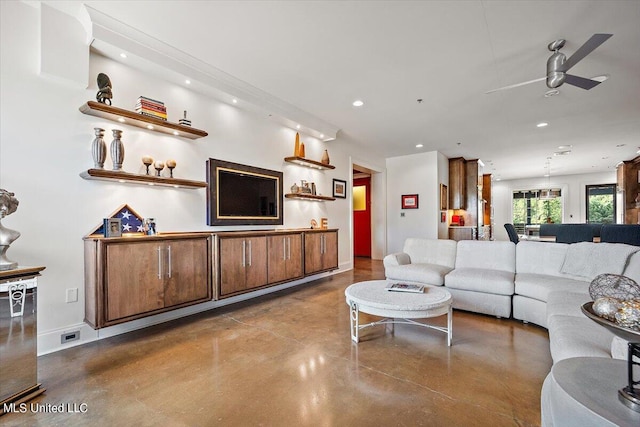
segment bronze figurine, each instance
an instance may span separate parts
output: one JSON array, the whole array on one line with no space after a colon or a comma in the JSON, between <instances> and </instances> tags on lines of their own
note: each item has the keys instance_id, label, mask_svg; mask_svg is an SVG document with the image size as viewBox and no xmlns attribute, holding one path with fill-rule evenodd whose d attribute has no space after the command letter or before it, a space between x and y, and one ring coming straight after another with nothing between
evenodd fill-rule
<instances>
[{"instance_id":1,"label":"bronze figurine","mask_svg":"<svg viewBox=\"0 0 640 427\"><path fill-rule=\"evenodd\" d=\"M97 83L99 89L96 96L97 101L101 103L107 104L111 107L112 91L112 85L110 80L108 76L103 73L99 73L97 79Z\"/></svg>"}]
</instances>

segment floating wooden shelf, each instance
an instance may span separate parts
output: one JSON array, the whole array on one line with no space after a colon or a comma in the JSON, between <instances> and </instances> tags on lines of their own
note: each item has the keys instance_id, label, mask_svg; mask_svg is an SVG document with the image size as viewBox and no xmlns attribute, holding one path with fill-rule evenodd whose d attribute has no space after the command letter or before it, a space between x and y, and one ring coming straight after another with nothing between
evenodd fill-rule
<instances>
[{"instance_id":1,"label":"floating wooden shelf","mask_svg":"<svg viewBox=\"0 0 640 427\"><path fill-rule=\"evenodd\" d=\"M284 160L287 162L292 163L311 168L318 169L335 169L335 166L328 164L323 164L323 163L297 156L293 156L291 157L286 157Z\"/></svg>"},{"instance_id":2,"label":"floating wooden shelf","mask_svg":"<svg viewBox=\"0 0 640 427\"><path fill-rule=\"evenodd\" d=\"M305 200L314 201L334 201L335 199L334 197L318 195L315 195L303 193L287 193L289 194L285 194L285 198Z\"/></svg>"},{"instance_id":3,"label":"floating wooden shelf","mask_svg":"<svg viewBox=\"0 0 640 427\"><path fill-rule=\"evenodd\" d=\"M156 118L142 115L135 112L111 106L93 101L89 101L78 108L82 113L95 116L130 125L150 130L190 139L197 139L209 135L206 131L166 121Z\"/></svg>"},{"instance_id":4,"label":"floating wooden shelf","mask_svg":"<svg viewBox=\"0 0 640 427\"><path fill-rule=\"evenodd\" d=\"M114 181L124 183L154 185L181 188L194 189L208 187L206 182L174 178L161 177L150 175L133 174L125 172L113 171L101 169L90 169L79 174L81 177L88 180L99 180Z\"/></svg>"}]
</instances>

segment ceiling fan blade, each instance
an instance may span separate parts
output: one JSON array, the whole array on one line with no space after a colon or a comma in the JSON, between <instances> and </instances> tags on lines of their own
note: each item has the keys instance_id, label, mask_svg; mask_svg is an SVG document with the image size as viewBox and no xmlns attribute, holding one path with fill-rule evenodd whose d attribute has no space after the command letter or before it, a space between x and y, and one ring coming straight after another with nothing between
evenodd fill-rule
<instances>
[{"instance_id":1,"label":"ceiling fan blade","mask_svg":"<svg viewBox=\"0 0 640 427\"><path fill-rule=\"evenodd\" d=\"M565 83L587 90L589 90L596 86L602 82L569 74L566 74Z\"/></svg>"},{"instance_id":2,"label":"ceiling fan blade","mask_svg":"<svg viewBox=\"0 0 640 427\"><path fill-rule=\"evenodd\" d=\"M506 90L522 86L541 81L545 81L546 77L541 77L543 78L540 78L524 82L511 85L495 89L485 92L485 94L489 94L498 91Z\"/></svg>"},{"instance_id":3,"label":"ceiling fan blade","mask_svg":"<svg viewBox=\"0 0 640 427\"><path fill-rule=\"evenodd\" d=\"M594 34L591 38L584 43L572 56L567 59L565 63L561 65L558 69L558 71L566 72L603 43L610 38L613 34Z\"/></svg>"}]
</instances>

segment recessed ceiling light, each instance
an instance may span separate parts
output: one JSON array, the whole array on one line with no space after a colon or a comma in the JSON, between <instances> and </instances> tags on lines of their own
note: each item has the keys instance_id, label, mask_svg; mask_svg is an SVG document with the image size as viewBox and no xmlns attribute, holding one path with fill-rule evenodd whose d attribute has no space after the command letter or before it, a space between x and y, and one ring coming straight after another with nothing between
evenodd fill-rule
<instances>
[{"instance_id":1,"label":"recessed ceiling light","mask_svg":"<svg viewBox=\"0 0 640 427\"><path fill-rule=\"evenodd\" d=\"M422 148L423 146L423 144L418 144L414 147L418 148Z\"/></svg>"},{"instance_id":2,"label":"recessed ceiling light","mask_svg":"<svg viewBox=\"0 0 640 427\"><path fill-rule=\"evenodd\" d=\"M177 131L173 131L173 135L178 136L179 134L179 132Z\"/></svg>"},{"instance_id":3,"label":"recessed ceiling light","mask_svg":"<svg viewBox=\"0 0 640 427\"><path fill-rule=\"evenodd\" d=\"M557 147L559 148L557 149L562 150L567 150L572 148L572 145L561 145Z\"/></svg>"},{"instance_id":4,"label":"recessed ceiling light","mask_svg":"<svg viewBox=\"0 0 640 427\"><path fill-rule=\"evenodd\" d=\"M535 126L539 128L548 126L548 123L546 122L541 122L537 124L537 125Z\"/></svg>"},{"instance_id":5,"label":"recessed ceiling light","mask_svg":"<svg viewBox=\"0 0 640 427\"><path fill-rule=\"evenodd\" d=\"M557 89L552 89L548 91L547 91L544 96L547 97L552 97L560 94L560 91Z\"/></svg>"},{"instance_id":6,"label":"recessed ceiling light","mask_svg":"<svg viewBox=\"0 0 640 427\"><path fill-rule=\"evenodd\" d=\"M125 53L122 53L121 52L120 57L124 58L127 58L127 55Z\"/></svg>"},{"instance_id":7,"label":"recessed ceiling light","mask_svg":"<svg viewBox=\"0 0 640 427\"><path fill-rule=\"evenodd\" d=\"M125 121L125 119L121 117L118 119L119 122L124 123Z\"/></svg>"},{"instance_id":8,"label":"recessed ceiling light","mask_svg":"<svg viewBox=\"0 0 640 427\"><path fill-rule=\"evenodd\" d=\"M188 85L191 84L191 81L187 79L186 81L185 79L185 83Z\"/></svg>"},{"instance_id":9,"label":"recessed ceiling light","mask_svg":"<svg viewBox=\"0 0 640 427\"><path fill-rule=\"evenodd\" d=\"M554 152L554 156L560 156L569 155L571 152L571 150L564 150L560 151Z\"/></svg>"},{"instance_id":10,"label":"recessed ceiling light","mask_svg":"<svg viewBox=\"0 0 640 427\"><path fill-rule=\"evenodd\" d=\"M154 129L152 125L147 125L147 127L149 130L153 130Z\"/></svg>"},{"instance_id":11,"label":"recessed ceiling light","mask_svg":"<svg viewBox=\"0 0 640 427\"><path fill-rule=\"evenodd\" d=\"M320 136L320 138L324 138L324 134L321 133Z\"/></svg>"},{"instance_id":12,"label":"recessed ceiling light","mask_svg":"<svg viewBox=\"0 0 640 427\"><path fill-rule=\"evenodd\" d=\"M297 126L296 124L296 129L300 129L301 126L298 124Z\"/></svg>"},{"instance_id":13,"label":"recessed ceiling light","mask_svg":"<svg viewBox=\"0 0 640 427\"><path fill-rule=\"evenodd\" d=\"M606 74L597 76L591 78L591 80L594 80L599 82L603 82L607 80L610 76Z\"/></svg>"},{"instance_id":14,"label":"recessed ceiling light","mask_svg":"<svg viewBox=\"0 0 640 427\"><path fill-rule=\"evenodd\" d=\"M364 102L361 100L357 100L353 102L352 105L356 107L360 107L364 105Z\"/></svg>"},{"instance_id":15,"label":"recessed ceiling light","mask_svg":"<svg viewBox=\"0 0 640 427\"><path fill-rule=\"evenodd\" d=\"M232 102L235 104L239 101L238 100L234 98L233 100L232 98Z\"/></svg>"}]
</instances>

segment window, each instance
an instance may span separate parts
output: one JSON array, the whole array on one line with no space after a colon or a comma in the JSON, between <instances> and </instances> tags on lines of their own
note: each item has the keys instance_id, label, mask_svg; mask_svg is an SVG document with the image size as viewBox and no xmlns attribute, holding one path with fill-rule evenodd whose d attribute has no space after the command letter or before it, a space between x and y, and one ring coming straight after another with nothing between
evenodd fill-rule
<instances>
[{"instance_id":1,"label":"window","mask_svg":"<svg viewBox=\"0 0 640 427\"><path fill-rule=\"evenodd\" d=\"M616 213L616 205L615 201L616 191L616 184L605 184L601 185L586 185L586 223L597 223L608 224L615 223Z\"/></svg>"},{"instance_id":2,"label":"window","mask_svg":"<svg viewBox=\"0 0 640 427\"><path fill-rule=\"evenodd\" d=\"M516 229L519 234L529 234L526 229L543 223L562 223L562 198L561 190L556 189L534 190L513 191L512 214L513 216L512 221Z\"/></svg>"}]
</instances>

